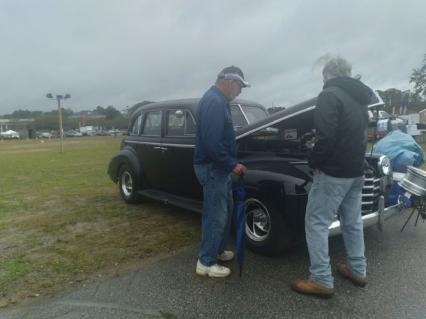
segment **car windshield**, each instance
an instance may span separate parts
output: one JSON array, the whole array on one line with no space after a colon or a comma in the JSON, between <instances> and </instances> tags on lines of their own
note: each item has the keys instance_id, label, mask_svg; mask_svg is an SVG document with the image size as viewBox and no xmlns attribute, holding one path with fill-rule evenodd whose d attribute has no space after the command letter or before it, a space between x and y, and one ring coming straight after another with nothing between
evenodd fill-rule
<instances>
[{"instance_id":1,"label":"car windshield","mask_svg":"<svg viewBox=\"0 0 426 319\"><path fill-rule=\"evenodd\" d=\"M261 107L257 106L252 106L237 104L231 104L231 110L234 126L236 130L240 129L248 125L258 121L267 117L268 115L267 111Z\"/></svg>"},{"instance_id":2,"label":"car windshield","mask_svg":"<svg viewBox=\"0 0 426 319\"><path fill-rule=\"evenodd\" d=\"M254 106L250 106L242 105L243 112L244 112L249 122L249 124L251 124L267 117L268 115L267 111L264 109L260 107Z\"/></svg>"}]
</instances>

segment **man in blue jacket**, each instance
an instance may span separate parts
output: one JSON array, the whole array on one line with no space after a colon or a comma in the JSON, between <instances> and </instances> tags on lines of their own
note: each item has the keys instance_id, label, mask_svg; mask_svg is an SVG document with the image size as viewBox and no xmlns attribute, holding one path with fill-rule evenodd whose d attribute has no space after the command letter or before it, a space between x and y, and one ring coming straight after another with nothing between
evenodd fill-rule
<instances>
[{"instance_id":1,"label":"man in blue jacket","mask_svg":"<svg viewBox=\"0 0 426 319\"><path fill-rule=\"evenodd\" d=\"M241 89L250 86L244 79L244 75L240 68L231 66L222 70L218 75L216 82L204 95L200 101L197 113L197 124L196 145L194 155L194 169L198 180L203 188L202 237L196 269L198 275L213 277L226 277L230 275L230 269L218 264L217 261L228 261L234 258L234 252L225 250L229 237L233 206L231 182L230 174L233 172L238 175L244 175L246 171L245 166L237 162L236 155L236 145L233 122L229 103L241 93Z\"/></svg>"},{"instance_id":2,"label":"man in blue jacket","mask_svg":"<svg viewBox=\"0 0 426 319\"><path fill-rule=\"evenodd\" d=\"M367 284L366 269L366 261L364 250L363 223L361 217L362 191L364 182L364 167L367 136L368 113L367 108L373 94L372 90L357 79L351 78L351 65L345 60L338 57L328 62L323 69L324 87L318 98L314 115L314 121L317 139L312 153L309 160L309 165L314 171L313 182L309 193L305 219L305 226L306 238L310 258L309 279L299 280L292 284L292 289L300 293L314 295L322 297L331 297L334 292L333 277L331 271L328 244L329 228L338 212L340 217L341 228L347 255L346 263L339 265L337 269L340 274L354 284L363 287Z\"/></svg>"}]
</instances>

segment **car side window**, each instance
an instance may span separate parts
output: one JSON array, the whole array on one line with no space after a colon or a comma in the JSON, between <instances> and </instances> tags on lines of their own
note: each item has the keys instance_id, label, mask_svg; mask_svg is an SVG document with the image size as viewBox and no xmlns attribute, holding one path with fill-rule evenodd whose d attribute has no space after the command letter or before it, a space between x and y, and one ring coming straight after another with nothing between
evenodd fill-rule
<instances>
[{"instance_id":1,"label":"car side window","mask_svg":"<svg viewBox=\"0 0 426 319\"><path fill-rule=\"evenodd\" d=\"M141 124L142 119L142 115L139 115L134 121L130 130L129 133L131 136L135 136L139 135Z\"/></svg>"},{"instance_id":2,"label":"car side window","mask_svg":"<svg viewBox=\"0 0 426 319\"><path fill-rule=\"evenodd\" d=\"M142 135L157 136L161 136L161 111L152 111L145 114L143 129L142 131Z\"/></svg>"},{"instance_id":3,"label":"car side window","mask_svg":"<svg viewBox=\"0 0 426 319\"><path fill-rule=\"evenodd\" d=\"M185 125L186 123L185 130L185 135L189 135L191 136L195 135L196 131L196 124L194 118L191 113L192 112L187 111L186 114L186 120Z\"/></svg>"},{"instance_id":4,"label":"car side window","mask_svg":"<svg viewBox=\"0 0 426 319\"><path fill-rule=\"evenodd\" d=\"M236 129L237 130L242 128L243 127L247 126L247 122L239 106L235 104L232 104L231 107L231 112L233 121L234 129Z\"/></svg>"},{"instance_id":5,"label":"car side window","mask_svg":"<svg viewBox=\"0 0 426 319\"><path fill-rule=\"evenodd\" d=\"M195 123L193 118L190 112L186 110L182 110L178 109L179 110L169 110L167 114L167 127L166 136L193 136L195 133Z\"/></svg>"}]
</instances>

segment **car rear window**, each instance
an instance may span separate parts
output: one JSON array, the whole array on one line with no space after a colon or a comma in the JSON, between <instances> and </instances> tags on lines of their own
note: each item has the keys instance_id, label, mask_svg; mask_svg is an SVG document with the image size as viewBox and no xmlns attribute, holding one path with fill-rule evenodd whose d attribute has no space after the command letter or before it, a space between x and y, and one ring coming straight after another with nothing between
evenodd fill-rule
<instances>
[{"instance_id":1,"label":"car rear window","mask_svg":"<svg viewBox=\"0 0 426 319\"><path fill-rule=\"evenodd\" d=\"M166 136L193 136L195 133L195 123L193 118L190 112L186 110L182 110L178 109L179 110L169 110L167 114L167 129Z\"/></svg>"}]
</instances>

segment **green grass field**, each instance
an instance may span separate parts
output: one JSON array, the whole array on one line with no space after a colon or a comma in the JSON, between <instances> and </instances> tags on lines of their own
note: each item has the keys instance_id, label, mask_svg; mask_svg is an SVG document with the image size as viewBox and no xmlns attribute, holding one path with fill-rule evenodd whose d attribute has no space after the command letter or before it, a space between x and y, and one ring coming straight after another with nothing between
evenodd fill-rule
<instances>
[{"instance_id":1,"label":"green grass field","mask_svg":"<svg viewBox=\"0 0 426 319\"><path fill-rule=\"evenodd\" d=\"M148 201L139 205L127 205L120 199L117 187L109 178L106 171L109 161L118 150L121 139L109 137L85 137L65 139L63 154L59 153L59 141L0 141L0 306L6 306L24 298L49 294L79 281L86 280L97 274L112 274L127 269L130 264L136 264L147 257L168 253L199 239L199 216L182 210Z\"/></svg>"},{"instance_id":2,"label":"green grass field","mask_svg":"<svg viewBox=\"0 0 426 319\"><path fill-rule=\"evenodd\" d=\"M166 254L199 240L200 217L193 213L151 201L147 201L139 205L127 205L121 200L117 187L107 176L107 167L110 159L117 153L121 139L109 137L84 137L65 139L63 154L59 153L59 141L0 141L0 308L30 297L46 295L100 275L112 276L138 266L148 258Z\"/></svg>"}]
</instances>

